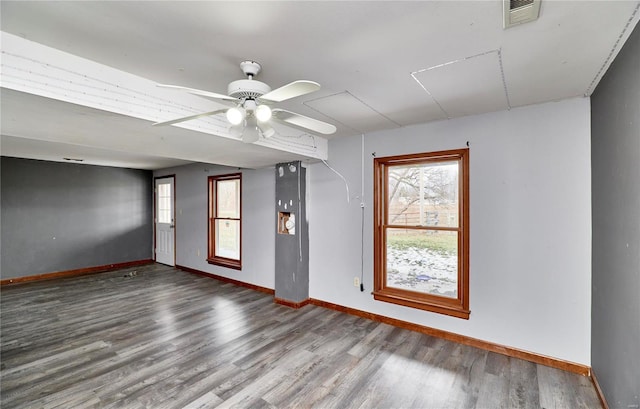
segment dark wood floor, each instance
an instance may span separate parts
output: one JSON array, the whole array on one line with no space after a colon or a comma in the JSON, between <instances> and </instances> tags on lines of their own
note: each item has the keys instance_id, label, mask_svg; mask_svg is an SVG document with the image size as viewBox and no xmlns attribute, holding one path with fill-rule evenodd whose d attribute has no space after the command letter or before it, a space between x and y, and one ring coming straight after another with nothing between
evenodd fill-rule
<instances>
[{"instance_id":1,"label":"dark wood floor","mask_svg":"<svg viewBox=\"0 0 640 409\"><path fill-rule=\"evenodd\" d=\"M311 305L296 310L275 304L271 296L157 264L95 275L15 285L1 289L1 408L207 408L211 407L330 408L601 408L589 378L462 345Z\"/></svg>"}]
</instances>

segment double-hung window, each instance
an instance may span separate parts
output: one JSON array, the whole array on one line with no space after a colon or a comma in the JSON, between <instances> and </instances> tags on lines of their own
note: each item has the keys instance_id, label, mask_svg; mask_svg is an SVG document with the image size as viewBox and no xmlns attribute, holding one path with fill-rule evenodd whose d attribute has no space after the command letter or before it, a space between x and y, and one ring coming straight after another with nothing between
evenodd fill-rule
<instances>
[{"instance_id":1,"label":"double-hung window","mask_svg":"<svg viewBox=\"0 0 640 409\"><path fill-rule=\"evenodd\" d=\"M225 175L209 176L209 187L208 259L208 263L241 270L241 173Z\"/></svg>"},{"instance_id":2,"label":"double-hung window","mask_svg":"<svg viewBox=\"0 0 640 409\"><path fill-rule=\"evenodd\" d=\"M468 149L378 158L374 159L374 224L374 299L468 319L470 314L469 307L469 168Z\"/></svg>"}]
</instances>

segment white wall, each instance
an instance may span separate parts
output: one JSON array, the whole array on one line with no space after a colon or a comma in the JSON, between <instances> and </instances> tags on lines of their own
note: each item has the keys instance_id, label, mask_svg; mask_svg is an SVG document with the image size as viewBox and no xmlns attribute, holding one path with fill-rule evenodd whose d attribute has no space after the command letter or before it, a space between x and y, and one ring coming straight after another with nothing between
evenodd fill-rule
<instances>
[{"instance_id":1,"label":"white wall","mask_svg":"<svg viewBox=\"0 0 640 409\"><path fill-rule=\"evenodd\" d=\"M329 163L349 180L352 199L348 204L344 182L321 163L308 166L310 192L310 296L314 298L581 364L590 365L591 230L590 217L590 99L580 98L375 133L365 135L364 163L365 219L364 246L364 292L353 286L353 278L360 275L361 255L360 196L361 186L361 136L331 140L329 146ZM470 320L465 320L373 300L371 293L373 273L372 232L372 151L377 157L466 147L467 140L470 145Z\"/></svg>"},{"instance_id":2,"label":"white wall","mask_svg":"<svg viewBox=\"0 0 640 409\"><path fill-rule=\"evenodd\" d=\"M176 206L176 264L268 288L274 288L275 252L275 177L273 168L256 170L242 169L242 270L236 270L209 264L206 260L207 254L208 176L219 174L236 173L239 169L199 163L155 171L154 177L175 174Z\"/></svg>"}]
</instances>

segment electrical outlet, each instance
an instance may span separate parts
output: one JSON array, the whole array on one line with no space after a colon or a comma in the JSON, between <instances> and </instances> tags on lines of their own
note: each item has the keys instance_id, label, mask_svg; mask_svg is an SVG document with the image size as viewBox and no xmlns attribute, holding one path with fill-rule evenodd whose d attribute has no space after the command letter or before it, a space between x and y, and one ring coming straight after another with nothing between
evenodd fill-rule
<instances>
[{"instance_id":1,"label":"electrical outlet","mask_svg":"<svg viewBox=\"0 0 640 409\"><path fill-rule=\"evenodd\" d=\"M197 256L199 257L200 255L200 249L198 248L196 252L197 252Z\"/></svg>"},{"instance_id":2,"label":"electrical outlet","mask_svg":"<svg viewBox=\"0 0 640 409\"><path fill-rule=\"evenodd\" d=\"M359 277L354 277L353 283L354 287L359 287L360 285L360 281Z\"/></svg>"}]
</instances>

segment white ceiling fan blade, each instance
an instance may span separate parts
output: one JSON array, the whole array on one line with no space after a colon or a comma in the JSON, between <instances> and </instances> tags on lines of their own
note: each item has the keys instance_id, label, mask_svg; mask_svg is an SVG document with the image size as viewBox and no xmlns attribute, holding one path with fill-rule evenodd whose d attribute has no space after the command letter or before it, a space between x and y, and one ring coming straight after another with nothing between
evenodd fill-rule
<instances>
[{"instance_id":1,"label":"white ceiling fan blade","mask_svg":"<svg viewBox=\"0 0 640 409\"><path fill-rule=\"evenodd\" d=\"M227 109L221 109L213 111L206 112L194 115L183 117L167 121L159 122L154 123L153 126L164 126L187 121L207 116L210 116L225 112Z\"/></svg>"},{"instance_id":2,"label":"white ceiling fan blade","mask_svg":"<svg viewBox=\"0 0 640 409\"><path fill-rule=\"evenodd\" d=\"M275 119L286 124L292 125L327 135L335 133L337 129L334 125L315 119L299 114L281 109L274 109L273 114Z\"/></svg>"},{"instance_id":3,"label":"white ceiling fan blade","mask_svg":"<svg viewBox=\"0 0 640 409\"><path fill-rule=\"evenodd\" d=\"M159 87L166 88L183 90L195 95L203 96L209 98L216 100L230 101L239 102L238 99L227 95L215 93L203 90L196 89L174 85L156 84Z\"/></svg>"},{"instance_id":4,"label":"white ceiling fan blade","mask_svg":"<svg viewBox=\"0 0 640 409\"><path fill-rule=\"evenodd\" d=\"M274 102L279 102L310 93L319 90L321 85L316 82L307 80L297 80L271 91L258 98L263 101Z\"/></svg>"}]
</instances>

